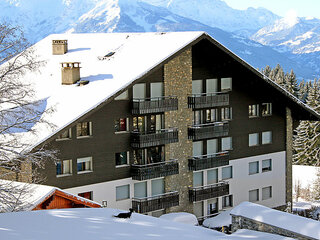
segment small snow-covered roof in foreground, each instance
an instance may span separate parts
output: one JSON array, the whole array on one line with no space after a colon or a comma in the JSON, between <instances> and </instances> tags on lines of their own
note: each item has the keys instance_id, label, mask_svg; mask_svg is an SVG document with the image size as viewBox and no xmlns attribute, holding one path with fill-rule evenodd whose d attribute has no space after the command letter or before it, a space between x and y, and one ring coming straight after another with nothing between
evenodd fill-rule
<instances>
[{"instance_id":1,"label":"small snow-covered roof in foreground","mask_svg":"<svg viewBox=\"0 0 320 240\"><path fill-rule=\"evenodd\" d=\"M88 202L93 203L98 206L99 204L88 199L66 192L56 187L44 185L27 183L21 182L2 180L0 180L0 188L6 189L10 191L6 198L2 199L0 202L0 212L23 211L30 211L32 210L50 196L56 191L59 191L63 193L68 196L71 196L82 202ZM0 194L5 195L6 194L4 190ZM8 199L8 202L4 201Z\"/></svg>"},{"instance_id":2,"label":"small snow-covered roof in foreground","mask_svg":"<svg viewBox=\"0 0 320 240\"><path fill-rule=\"evenodd\" d=\"M238 230L235 234L229 235L216 231L198 226L193 226L135 213L128 219L120 219L112 216L120 212L120 210L104 208L73 208L75 209L50 210L40 211L24 212L4 213L0 214L0 238L8 240L19 240L23 239L42 240L56 240L58 235L61 240L73 239L82 240L92 239L143 240L157 239L174 240L180 239L189 240L202 240L206 239L211 240L218 240L231 239L236 240L251 239L266 239L281 240L290 239L282 236L246 230Z\"/></svg>"},{"instance_id":3,"label":"small snow-covered roof in foreground","mask_svg":"<svg viewBox=\"0 0 320 240\"><path fill-rule=\"evenodd\" d=\"M172 55L185 47L199 37L205 33L202 32L177 32L173 33L124 33L70 34L57 34L51 35L34 45L35 54L39 57L39 60L45 60L47 63L36 72L27 73L23 78L23 81L31 83L36 92L37 99L45 100L45 109L52 107L56 110L53 115L47 116L51 123L56 126L56 130L60 130L119 92L135 80L141 77ZM81 80L87 80L91 83L81 87L74 85L61 85L61 63L63 62L80 62L80 74ZM63 55L52 55L52 40L63 40L68 39L68 52ZM33 127L39 130L37 137L32 139L35 145L42 142L56 132L39 124ZM112 56L108 57L104 60L98 60L110 52L115 52Z\"/></svg>"},{"instance_id":4,"label":"small snow-covered roof in foreground","mask_svg":"<svg viewBox=\"0 0 320 240\"><path fill-rule=\"evenodd\" d=\"M227 211L220 212L217 216L205 219L203 223L203 226L210 228L217 228L225 226L229 226L232 222L232 219L230 213L231 210L225 210Z\"/></svg>"},{"instance_id":5,"label":"small snow-covered roof in foreground","mask_svg":"<svg viewBox=\"0 0 320 240\"><path fill-rule=\"evenodd\" d=\"M320 222L314 220L299 216L284 212L276 210L260 205L248 202L243 202L231 210L230 215L241 216L251 219L274 226L294 232L303 235L311 237L316 239L320 239Z\"/></svg>"},{"instance_id":6,"label":"small snow-covered roof in foreground","mask_svg":"<svg viewBox=\"0 0 320 240\"><path fill-rule=\"evenodd\" d=\"M197 217L193 214L185 212L178 212L174 213L170 213L161 215L160 218L163 219L171 221L183 223L196 226L198 223Z\"/></svg>"}]
</instances>

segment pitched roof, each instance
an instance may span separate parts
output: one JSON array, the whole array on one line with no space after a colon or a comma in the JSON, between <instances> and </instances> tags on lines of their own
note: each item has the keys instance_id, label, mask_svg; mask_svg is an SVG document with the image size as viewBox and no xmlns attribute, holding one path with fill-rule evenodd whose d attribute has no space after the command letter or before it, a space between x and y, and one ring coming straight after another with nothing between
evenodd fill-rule
<instances>
[{"instance_id":1,"label":"pitched roof","mask_svg":"<svg viewBox=\"0 0 320 240\"><path fill-rule=\"evenodd\" d=\"M113 33L79 34L53 34L34 45L35 52L41 60L45 60L46 64L40 68L38 72L27 73L22 80L31 84L36 91L36 98L44 100L40 106L43 110L53 107L55 112L45 117L56 126L54 130L37 123L33 128L39 130L37 135L22 134L28 142L32 142L34 147L47 140L63 129L89 112L117 95L136 80L142 77L178 52L204 38L208 39L236 60L254 72L262 79L278 90L303 111L308 113L316 119L320 119L318 114L251 66L205 33L201 32L172 32L168 33ZM61 62L81 62L81 80L89 80L89 84L81 87L75 85L61 85ZM68 39L69 52L64 55L52 55L51 41L61 39Z\"/></svg>"}]
</instances>

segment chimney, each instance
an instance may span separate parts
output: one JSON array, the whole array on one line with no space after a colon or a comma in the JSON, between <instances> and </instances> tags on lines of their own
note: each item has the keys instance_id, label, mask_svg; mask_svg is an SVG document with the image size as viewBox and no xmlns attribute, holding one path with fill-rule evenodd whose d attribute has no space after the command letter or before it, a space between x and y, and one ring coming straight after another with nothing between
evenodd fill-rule
<instances>
[{"instance_id":1,"label":"chimney","mask_svg":"<svg viewBox=\"0 0 320 240\"><path fill-rule=\"evenodd\" d=\"M61 62L62 69L61 67L62 79L62 84L65 85L70 85L76 83L79 79L80 81L80 62L63 62L62 64Z\"/></svg>"},{"instance_id":2,"label":"chimney","mask_svg":"<svg viewBox=\"0 0 320 240\"><path fill-rule=\"evenodd\" d=\"M52 54L55 55L62 55L66 53L67 53L68 49L68 41L66 40L52 40Z\"/></svg>"}]
</instances>

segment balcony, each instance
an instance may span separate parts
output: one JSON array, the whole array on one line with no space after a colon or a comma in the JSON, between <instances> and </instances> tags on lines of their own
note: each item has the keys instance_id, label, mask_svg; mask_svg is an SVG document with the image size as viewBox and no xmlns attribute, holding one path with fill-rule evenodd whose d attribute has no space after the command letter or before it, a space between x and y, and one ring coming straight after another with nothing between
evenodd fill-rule
<instances>
[{"instance_id":1,"label":"balcony","mask_svg":"<svg viewBox=\"0 0 320 240\"><path fill-rule=\"evenodd\" d=\"M171 192L167 193L150 197L140 198L133 198L132 201L132 207L135 212L140 213L145 213L154 211L171 207L180 205L179 204L179 196L178 192Z\"/></svg>"},{"instance_id":2,"label":"balcony","mask_svg":"<svg viewBox=\"0 0 320 240\"><path fill-rule=\"evenodd\" d=\"M188 159L188 164L190 172L191 171L197 171L199 170L212 168L229 165L229 152L225 152L222 152L211 154L196 156L191 157L193 158Z\"/></svg>"},{"instance_id":3,"label":"balcony","mask_svg":"<svg viewBox=\"0 0 320 240\"><path fill-rule=\"evenodd\" d=\"M132 179L137 180L144 180L162 177L168 176L176 174L179 174L179 167L178 160L171 160L169 161L161 162L149 164L141 165L131 165L131 175Z\"/></svg>"},{"instance_id":4,"label":"balcony","mask_svg":"<svg viewBox=\"0 0 320 240\"><path fill-rule=\"evenodd\" d=\"M143 148L162 145L171 143L178 142L178 129L176 128L172 128L168 129L165 129L159 130L154 133L149 133L131 132L131 146L135 148Z\"/></svg>"},{"instance_id":5,"label":"balcony","mask_svg":"<svg viewBox=\"0 0 320 240\"><path fill-rule=\"evenodd\" d=\"M178 98L175 96L168 96L166 97L147 98L141 99L133 99L132 104L132 114L144 114L159 113L168 111L177 110L178 108Z\"/></svg>"},{"instance_id":6,"label":"balcony","mask_svg":"<svg viewBox=\"0 0 320 240\"><path fill-rule=\"evenodd\" d=\"M204 200L212 198L215 198L226 195L229 195L229 183L224 181L218 183L204 186L196 187L189 188L189 201L191 202L195 202Z\"/></svg>"},{"instance_id":7,"label":"balcony","mask_svg":"<svg viewBox=\"0 0 320 240\"><path fill-rule=\"evenodd\" d=\"M213 138L220 137L228 136L229 132L229 122L214 122L216 123L201 124L193 125L188 128L188 138L193 140L197 140Z\"/></svg>"},{"instance_id":8,"label":"balcony","mask_svg":"<svg viewBox=\"0 0 320 240\"><path fill-rule=\"evenodd\" d=\"M209 108L223 106L228 106L229 104L229 94L227 93L223 93L219 92L217 93L210 93L196 94L192 94L194 95L188 97L188 107L194 109Z\"/></svg>"}]
</instances>

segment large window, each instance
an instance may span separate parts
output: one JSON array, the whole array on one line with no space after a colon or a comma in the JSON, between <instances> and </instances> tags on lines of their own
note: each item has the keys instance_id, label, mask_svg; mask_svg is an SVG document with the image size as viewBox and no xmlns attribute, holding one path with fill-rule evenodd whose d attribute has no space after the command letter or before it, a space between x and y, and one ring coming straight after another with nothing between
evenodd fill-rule
<instances>
[{"instance_id":1,"label":"large window","mask_svg":"<svg viewBox=\"0 0 320 240\"><path fill-rule=\"evenodd\" d=\"M129 152L123 151L125 152L116 153L115 156L116 166L128 165L129 156Z\"/></svg>"},{"instance_id":2,"label":"large window","mask_svg":"<svg viewBox=\"0 0 320 240\"><path fill-rule=\"evenodd\" d=\"M118 118L120 119L116 119L115 122L115 132L124 132L128 131L129 126L128 121L129 123L128 118Z\"/></svg>"},{"instance_id":3,"label":"large window","mask_svg":"<svg viewBox=\"0 0 320 240\"><path fill-rule=\"evenodd\" d=\"M229 179L233 177L232 168L232 166L228 166L230 167L223 167L222 170L222 180Z\"/></svg>"},{"instance_id":4,"label":"large window","mask_svg":"<svg viewBox=\"0 0 320 240\"><path fill-rule=\"evenodd\" d=\"M130 197L130 185L128 184L129 185L125 185L116 187L116 199L117 201L122 200L129 199Z\"/></svg>"},{"instance_id":5,"label":"large window","mask_svg":"<svg viewBox=\"0 0 320 240\"><path fill-rule=\"evenodd\" d=\"M213 170L208 170L207 173L207 183L209 184L213 184L218 182L218 169L211 169Z\"/></svg>"},{"instance_id":6,"label":"large window","mask_svg":"<svg viewBox=\"0 0 320 240\"><path fill-rule=\"evenodd\" d=\"M78 123L76 127L77 133L77 137L82 137L91 136L92 134L92 123L90 122L80 122L82 123Z\"/></svg>"},{"instance_id":7,"label":"large window","mask_svg":"<svg viewBox=\"0 0 320 240\"><path fill-rule=\"evenodd\" d=\"M214 93L218 92L218 79L206 79L206 93Z\"/></svg>"},{"instance_id":8,"label":"large window","mask_svg":"<svg viewBox=\"0 0 320 240\"><path fill-rule=\"evenodd\" d=\"M231 120L232 118L232 108L230 107L224 107L222 108L221 109L221 119L222 121L227 120Z\"/></svg>"},{"instance_id":9,"label":"large window","mask_svg":"<svg viewBox=\"0 0 320 240\"><path fill-rule=\"evenodd\" d=\"M249 193L249 200L250 202L254 202L259 201L259 189L253 189L255 190L250 190Z\"/></svg>"},{"instance_id":10,"label":"large window","mask_svg":"<svg viewBox=\"0 0 320 240\"><path fill-rule=\"evenodd\" d=\"M165 161L164 152L164 146L160 146L156 147L152 147L145 149L135 149L133 152L133 160L134 164L138 165L142 165L156 163L163 161Z\"/></svg>"},{"instance_id":11,"label":"large window","mask_svg":"<svg viewBox=\"0 0 320 240\"><path fill-rule=\"evenodd\" d=\"M271 144L272 142L272 132L270 131L265 131L267 132L262 132L262 144Z\"/></svg>"},{"instance_id":12,"label":"large window","mask_svg":"<svg viewBox=\"0 0 320 240\"><path fill-rule=\"evenodd\" d=\"M61 161L58 161L56 164L56 175L59 176L68 175L72 174L72 160L65 160Z\"/></svg>"},{"instance_id":13,"label":"large window","mask_svg":"<svg viewBox=\"0 0 320 240\"><path fill-rule=\"evenodd\" d=\"M262 188L262 200L264 200L272 198L272 187L270 186L268 187Z\"/></svg>"},{"instance_id":14,"label":"large window","mask_svg":"<svg viewBox=\"0 0 320 240\"><path fill-rule=\"evenodd\" d=\"M92 157L87 157L83 158L78 158L77 161L77 168L78 174L81 173L82 173L86 172L91 171L93 170L92 165Z\"/></svg>"},{"instance_id":15,"label":"large window","mask_svg":"<svg viewBox=\"0 0 320 240\"><path fill-rule=\"evenodd\" d=\"M230 78L221 78L221 91L228 91L232 90L232 78L228 77Z\"/></svg>"},{"instance_id":16,"label":"large window","mask_svg":"<svg viewBox=\"0 0 320 240\"><path fill-rule=\"evenodd\" d=\"M222 151L232 150L232 137L226 137L221 139L222 143L222 148L221 146L222 150L221 148Z\"/></svg>"},{"instance_id":17,"label":"large window","mask_svg":"<svg viewBox=\"0 0 320 240\"><path fill-rule=\"evenodd\" d=\"M222 206L223 208L232 207L233 205L233 195L230 195L222 197Z\"/></svg>"},{"instance_id":18,"label":"large window","mask_svg":"<svg viewBox=\"0 0 320 240\"><path fill-rule=\"evenodd\" d=\"M202 94L202 89L203 91L202 84L202 80L192 80L192 94Z\"/></svg>"},{"instance_id":19,"label":"large window","mask_svg":"<svg viewBox=\"0 0 320 240\"><path fill-rule=\"evenodd\" d=\"M164 193L164 180L162 177L161 179L151 180L151 186L152 196L159 195Z\"/></svg>"},{"instance_id":20,"label":"large window","mask_svg":"<svg viewBox=\"0 0 320 240\"><path fill-rule=\"evenodd\" d=\"M258 117L259 115L259 105L257 104L252 104L254 105L249 105L248 110L249 117Z\"/></svg>"},{"instance_id":21,"label":"large window","mask_svg":"<svg viewBox=\"0 0 320 240\"><path fill-rule=\"evenodd\" d=\"M197 141L193 142L193 156L198 156L203 155L203 141Z\"/></svg>"},{"instance_id":22,"label":"large window","mask_svg":"<svg viewBox=\"0 0 320 240\"><path fill-rule=\"evenodd\" d=\"M138 182L140 183L135 183L134 186L134 197L137 198L142 198L147 197L147 182Z\"/></svg>"},{"instance_id":23,"label":"large window","mask_svg":"<svg viewBox=\"0 0 320 240\"><path fill-rule=\"evenodd\" d=\"M71 139L71 128L69 129L64 131L60 134L58 135L57 140L64 140Z\"/></svg>"},{"instance_id":24,"label":"large window","mask_svg":"<svg viewBox=\"0 0 320 240\"><path fill-rule=\"evenodd\" d=\"M255 146L259 145L259 133L251 133L253 134L249 134L249 146L252 147L250 146Z\"/></svg>"},{"instance_id":25,"label":"large window","mask_svg":"<svg viewBox=\"0 0 320 240\"><path fill-rule=\"evenodd\" d=\"M162 97L163 95L163 84L162 82L159 82L155 83L151 83L151 90L150 88L151 98L153 98Z\"/></svg>"},{"instance_id":26,"label":"large window","mask_svg":"<svg viewBox=\"0 0 320 240\"><path fill-rule=\"evenodd\" d=\"M262 116L268 116L272 115L272 103L262 103L262 107L261 112L262 112Z\"/></svg>"},{"instance_id":27,"label":"large window","mask_svg":"<svg viewBox=\"0 0 320 240\"><path fill-rule=\"evenodd\" d=\"M253 162L250 162L249 165L249 175L250 175L254 174L259 173L259 162L257 161Z\"/></svg>"},{"instance_id":28,"label":"large window","mask_svg":"<svg viewBox=\"0 0 320 240\"><path fill-rule=\"evenodd\" d=\"M202 171L200 172L194 172L193 175L193 185L194 187L203 186L203 173Z\"/></svg>"},{"instance_id":29,"label":"large window","mask_svg":"<svg viewBox=\"0 0 320 240\"><path fill-rule=\"evenodd\" d=\"M135 84L133 87L133 99L145 99L146 95L146 88L145 83L141 83L139 84Z\"/></svg>"},{"instance_id":30,"label":"large window","mask_svg":"<svg viewBox=\"0 0 320 240\"><path fill-rule=\"evenodd\" d=\"M219 152L218 151L218 139L209 139L211 140L207 140L207 154L211 154Z\"/></svg>"},{"instance_id":31,"label":"large window","mask_svg":"<svg viewBox=\"0 0 320 240\"><path fill-rule=\"evenodd\" d=\"M272 170L272 160L270 159L265 159L267 160L262 160L262 172L267 172Z\"/></svg>"}]
</instances>

